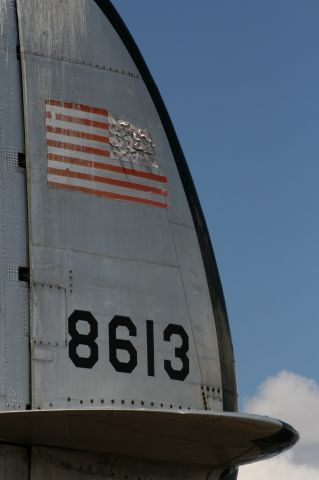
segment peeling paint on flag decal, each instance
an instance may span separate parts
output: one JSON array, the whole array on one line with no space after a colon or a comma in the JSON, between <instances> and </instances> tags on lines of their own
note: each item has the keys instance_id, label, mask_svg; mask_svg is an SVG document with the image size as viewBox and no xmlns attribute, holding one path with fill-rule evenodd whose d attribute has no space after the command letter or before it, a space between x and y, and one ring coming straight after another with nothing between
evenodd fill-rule
<instances>
[{"instance_id":1,"label":"peeling paint on flag decal","mask_svg":"<svg viewBox=\"0 0 319 480\"><path fill-rule=\"evenodd\" d=\"M48 163L47 180L50 187L59 188L96 195L100 197L122 200L164 208L168 208L167 195L167 177L162 174L156 161L156 150L150 134L147 129L139 128L126 121L114 118L106 109L57 100L46 100L46 135L48 151Z\"/></svg>"}]
</instances>

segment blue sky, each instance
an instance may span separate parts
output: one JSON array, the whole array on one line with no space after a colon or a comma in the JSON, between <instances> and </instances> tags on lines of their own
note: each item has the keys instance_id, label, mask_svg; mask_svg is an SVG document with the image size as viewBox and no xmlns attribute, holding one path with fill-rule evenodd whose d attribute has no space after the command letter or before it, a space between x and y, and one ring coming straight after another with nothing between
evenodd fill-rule
<instances>
[{"instance_id":1,"label":"blue sky","mask_svg":"<svg viewBox=\"0 0 319 480\"><path fill-rule=\"evenodd\" d=\"M319 382L318 334L319 286L319 226L318 217L319 195L319 131L319 31L318 26L319 4L318 0L217 0L185 1L113 0L114 4L128 26L141 50L168 108L190 167L211 234L222 280L230 320L237 365L238 387L242 405L245 398L252 395L264 380L284 369Z\"/></svg>"}]
</instances>

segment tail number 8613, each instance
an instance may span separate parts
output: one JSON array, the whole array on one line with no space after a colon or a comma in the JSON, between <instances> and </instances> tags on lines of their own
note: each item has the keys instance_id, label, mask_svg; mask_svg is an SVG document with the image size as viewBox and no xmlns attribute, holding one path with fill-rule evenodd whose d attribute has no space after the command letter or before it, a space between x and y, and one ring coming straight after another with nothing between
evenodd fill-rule
<instances>
[{"instance_id":1,"label":"tail number 8613","mask_svg":"<svg viewBox=\"0 0 319 480\"><path fill-rule=\"evenodd\" d=\"M99 347L96 341L98 337L98 323L90 311L75 310L68 319L68 330L70 337L68 345L69 356L75 367L90 369L96 364L99 358ZM118 338L117 333L118 328L123 327L127 330L130 337L137 337L137 330L136 326L130 317L117 315L113 317L108 326L109 338L109 360L116 372L132 373L138 364L138 352L130 340ZM185 380L189 373L189 358L187 354L189 350L189 338L183 326L170 323L163 331L163 340L170 343L173 336L179 337L180 346L174 348L174 357L180 361L175 363L180 364L180 368L174 367L171 360L164 359L164 368L169 378L182 381ZM145 324L146 334L147 370L149 376L155 376L154 330L154 322L147 319ZM88 333L81 333L79 330L78 322L87 322L89 329ZM82 356L77 352L80 345L86 346L89 352L89 356ZM118 351L125 351L128 355L128 361L119 360Z\"/></svg>"}]
</instances>

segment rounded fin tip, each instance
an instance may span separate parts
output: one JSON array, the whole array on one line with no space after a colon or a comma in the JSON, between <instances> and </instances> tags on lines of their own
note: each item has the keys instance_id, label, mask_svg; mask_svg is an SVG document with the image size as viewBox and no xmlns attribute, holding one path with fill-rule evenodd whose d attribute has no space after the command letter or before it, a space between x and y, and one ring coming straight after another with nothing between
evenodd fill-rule
<instances>
[{"instance_id":1,"label":"rounded fin tip","mask_svg":"<svg viewBox=\"0 0 319 480\"><path fill-rule=\"evenodd\" d=\"M259 439L252 441L261 451L261 457L257 460L262 460L282 452L294 446L298 441L300 437L299 433L290 425L280 420L276 420L281 423L282 427L279 431L272 435Z\"/></svg>"}]
</instances>

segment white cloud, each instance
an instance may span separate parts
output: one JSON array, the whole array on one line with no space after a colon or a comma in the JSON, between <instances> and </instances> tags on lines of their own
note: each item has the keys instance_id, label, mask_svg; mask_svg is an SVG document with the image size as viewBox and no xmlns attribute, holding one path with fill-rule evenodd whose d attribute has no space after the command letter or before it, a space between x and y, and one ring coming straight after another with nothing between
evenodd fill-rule
<instances>
[{"instance_id":1,"label":"white cloud","mask_svg":"<svg viewBox=\"0 0 319 480\"><path fill-rule=\"evenodd\" d=\"M282 371L274 377L268 378L259 388L256 395L246 401L245 412L271 416L291 424L300 434L300 441L293 449L272 459L239 468L241 469L237 480L319 480L319 386L315 381L286 371Z\"/></svg>"},{"instance_id":2,"label":"white cloud","mask_svg":"<svg viewBox=\"0 0 319 480\"><path fill-rule=\"evenodd\" d=\"M281 455L281 457L271 459L253 464L240 467L239 471L238 480L318 480L319 476L319 469L314 467L309 467L305 465L295 464L290 454L286 453Z\"/></svg>"}]
</instances>

